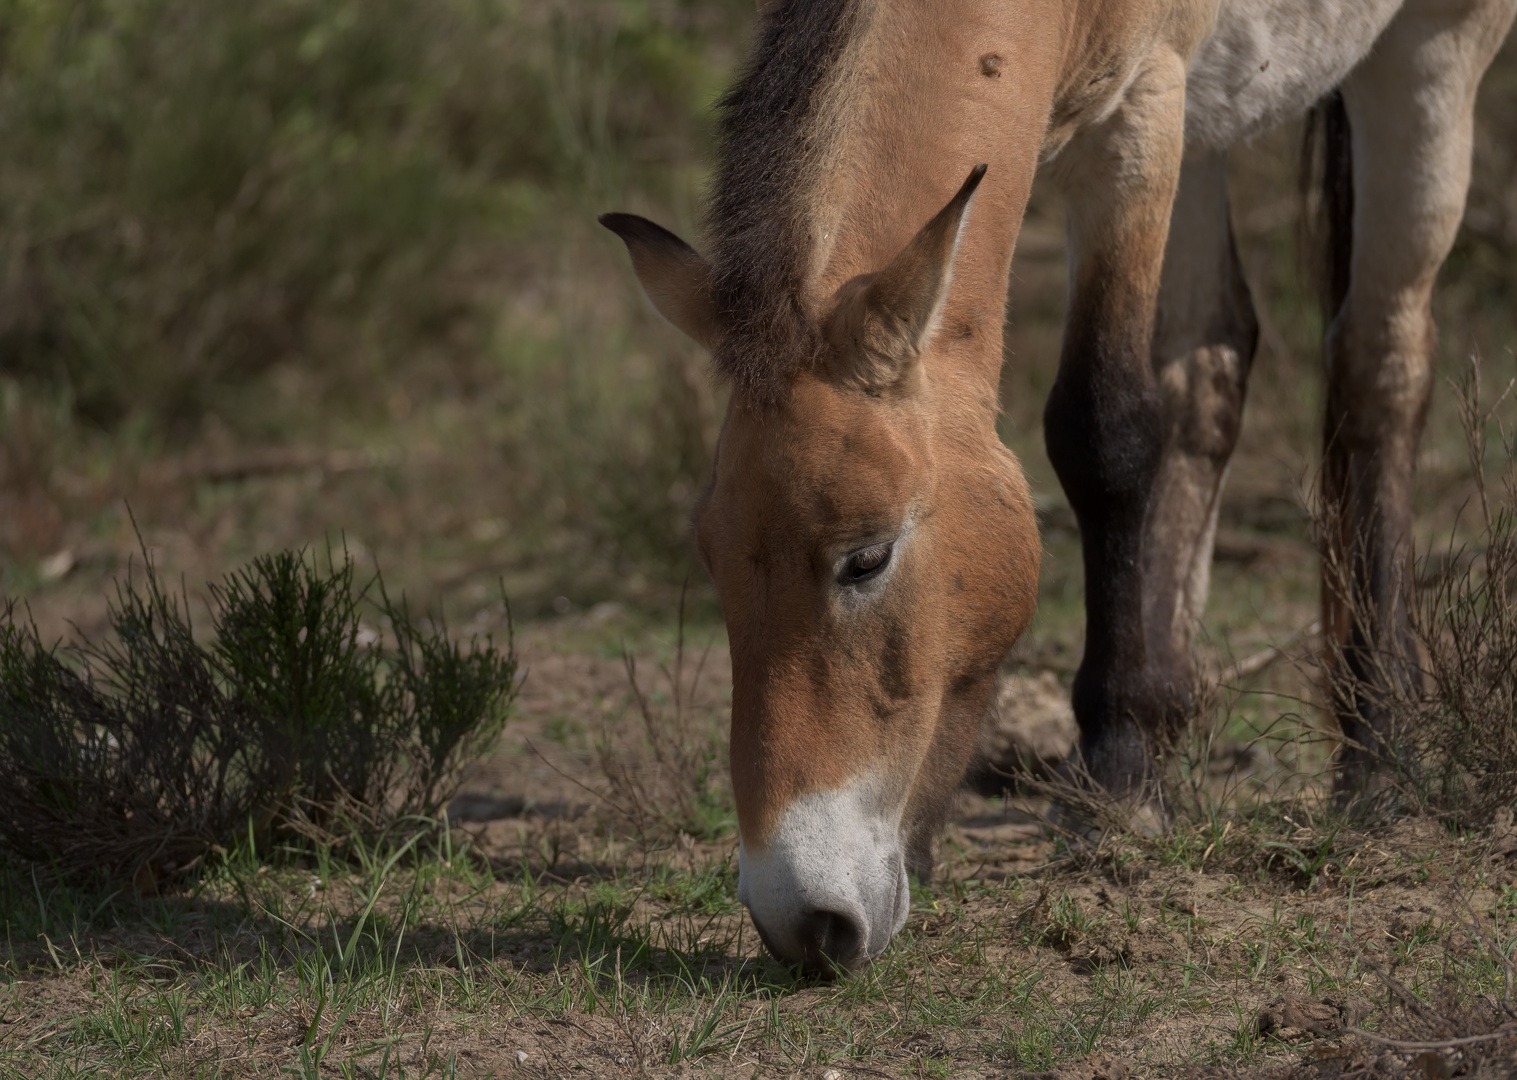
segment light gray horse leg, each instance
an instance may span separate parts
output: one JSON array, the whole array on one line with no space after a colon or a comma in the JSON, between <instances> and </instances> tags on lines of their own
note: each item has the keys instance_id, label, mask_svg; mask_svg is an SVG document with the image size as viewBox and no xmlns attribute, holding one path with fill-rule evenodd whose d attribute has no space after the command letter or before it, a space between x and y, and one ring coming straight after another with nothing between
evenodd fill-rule
<instances>
[{"instance_id":1,"label":"light gray horse leg","mask_svg":"<svg viewBox=\"0 0 1517 1080\"><path fill-rule=\"evenodd\" d=\"M1152 353L1156 381L1163 401L1165 437L1161 461L1150 502L1144 544L1144 623L1150 668L1167 693L1171 724L1182 719L1188 707L1191 677L1190 648L1206 599L1218 511L1228 463L1238 438L1247 378L1257 339L1257 325L1249 291L1240 267L1231 227L1224 152L1196 151L1185 159L1172 215L1157 308Z\"/></svg>"},{"instance_id":2,"label":"light gray horse leg","mask_svg":"<svg viewBox=\"0 0 1517 1080\"><path fill-rule=\"evenodd\" d=\"M1409 0L1342 88L1352 131L1354 188L1353 247L1348 292L1328 335L1328 377L1323 490L1335 527L1324 556L1324 625L1340 644L1348 678L1329 679L1349 747L1343 759L1343 782L1351 787L1362 781L1380 740L1390 734L1381 691L1391 683L1415 679L1415 650L1407 623L1412 489L1416 452L1431 396L1436 339L1430 304L1435 277L1453 242L1464 208L1470 170L1474 97L1481 77L1510 25L1517 0Z\"/></svg>"}]
</instances>

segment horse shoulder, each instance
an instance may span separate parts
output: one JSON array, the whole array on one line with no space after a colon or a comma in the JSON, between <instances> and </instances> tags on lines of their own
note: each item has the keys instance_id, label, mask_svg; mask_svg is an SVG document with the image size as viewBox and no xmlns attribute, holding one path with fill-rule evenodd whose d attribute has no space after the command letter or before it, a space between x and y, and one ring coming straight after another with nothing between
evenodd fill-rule
<instances>
[{"instance_id":1,"label":"horse shoulder","mask_svg":"<svg viewBox=\"0 0 1517 1080\"><path fill-rule=\"evenodd\" d=\"M1052 160L1077 133L1100 124L1117 112L1133 93L1153 93L1155 70L1183 71L1212 26L1220 0L1089 0L1070 4L1064 42L1064 58L1041 153L1042 161Z\"/></svg>"}]
</instances>

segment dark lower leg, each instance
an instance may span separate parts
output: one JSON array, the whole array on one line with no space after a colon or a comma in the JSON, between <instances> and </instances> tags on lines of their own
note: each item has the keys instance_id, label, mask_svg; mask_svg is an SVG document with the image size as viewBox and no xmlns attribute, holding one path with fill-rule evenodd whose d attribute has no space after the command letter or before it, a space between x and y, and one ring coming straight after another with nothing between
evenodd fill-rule
<instances>
[{"instance_id":1,"label":"dark lower leg","mask_svg":"<svg viewBox=\"0 0 1517 1080\"><path fill-rule=\"evenodd\" d=\"M1072 314L1060 372L1045 409L1045 437L1049 455L1079 522L1085 575L1086 637L1082 662L1073 684L1073 705L1080 728L1083 760L1093 779L1118 797L1130 795L1152 779L1152 753L1160 706L1148 675L1143 630L1143 528L1162 443L1162 409L1147 366L1146 319L1137 334L1086 322L1082 333L1080 316Z\"/></svg>"},{"instance_id":2,"label":"dark lower leg","mask_svg":"<svg viewBox=\"0 0 1517 1080\"><path fill-rule=\"evenodd\" d=\"M1411 503L1416 451L1431 393L1432 326L1428 318L1426 339L1412 357L1385 355L1379 362L1380 385L1396 383L1402 391L1392 396L1374 393L1348 351L1354 346L1345 333L1330 347L1334 360L1329 385L1323 476L1323 585L1324 627L1328 633L1327 690L1347 743L1340 759L1339 786L1349 789L1359 787L1383 760L1392 734L1396 705L1418 682L1417 649L1408 614L1412 580ZM1385 368L1399 366L1406 379L1384 380Z\"/></svg>"},{"instance_id":3,"label":"dark lower leg","mask_svg":"<svg viewBox=\"0 0 1517 1080\"><path fill-rule=\"evenodd\" d=\"M1067 198L1072 286L1059 372L1045 410L1045 439L1050 458L1079 523L1085 576L1086 640L1071 696L1081 735L1080 753L1093 781L1121 799L1136 796L1155 781L1155 741L1163 710L1149 673L1143 621L1145 521L1164 442L1163 408L1154 381L1150 350L1165 246L1183 155L1184 57L1160 52L1137 77L1121 108L1100 125L1083 133L1061 153L1054 169Z\"/></svg>"},{"instance_id":4,"label":"dark lower leg","mask_svg":"<svg viewBox=\"0 0 1517 1080\"><path fill-rule=\"evenodd\" d=\"M1324 625L1338 646L1328 683L1345 735L1359 746L1344 752L1341 785L1358 786L1389 749L1395 697L1418 683L1418 656L1407 613L1411 581L1411 493L1417 445L1430 397L1435 341L1429 301L1437 271L1451 248L1463 213L1471 160L1475 87L1512 23L1512 5L1407 4L1382 32L1374 48L1343 83L1343 99L1352 128L1354 233L1347 295L1330 336L1323 487L1330 527L1324 531Z\"/></svg>"}]
</instances>

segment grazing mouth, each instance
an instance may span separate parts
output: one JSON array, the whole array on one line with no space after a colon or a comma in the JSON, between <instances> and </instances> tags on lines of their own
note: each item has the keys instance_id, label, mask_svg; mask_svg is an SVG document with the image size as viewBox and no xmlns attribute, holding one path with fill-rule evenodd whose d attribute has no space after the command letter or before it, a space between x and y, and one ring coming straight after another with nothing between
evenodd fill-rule
<instances>
[{"instance_id":1,"label":"grazing mouth","mask_svg":"<svg viewBox=\"0 0 1517 1080\"><path fill-rule=\"evenodd\" d=\"M883 951L909 915L910 898L905 863L898 835L899 815L881 815L869 784L855 782L840 789L810 793L795 801L782 815L779 825L763 847L744 842L739 849L739 900L747 907L762 941L776 959L799 965L807 974L829 976L860 970Z\"/></svg>"}]
</instances>

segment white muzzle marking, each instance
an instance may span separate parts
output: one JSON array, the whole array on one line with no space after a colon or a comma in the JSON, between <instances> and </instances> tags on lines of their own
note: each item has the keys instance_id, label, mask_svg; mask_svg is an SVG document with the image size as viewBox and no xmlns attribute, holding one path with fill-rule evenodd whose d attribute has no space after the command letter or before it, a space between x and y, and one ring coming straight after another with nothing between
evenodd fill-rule
<instances>
[{"instance_id":1,"label":"white muzzle marking","mask_svg":"<svg viewBox=\"0 0 1517 1080\"><path fill-rule=\"evenodd\" d=\"M910 903L908 880L899 835L901 809L878 797L876 785L856 780L841 789L809 793L793 802L784 812L766 847L759 848L742 841L739 854L739 899L748 909L769 947L782 958L815 964L820 952L840 967L853 968L879 955L908 918ZM837 933L844 919L857 934ZM818 925L832 926L832 931L821 936Z\"/></svg>"}]
</instances>

